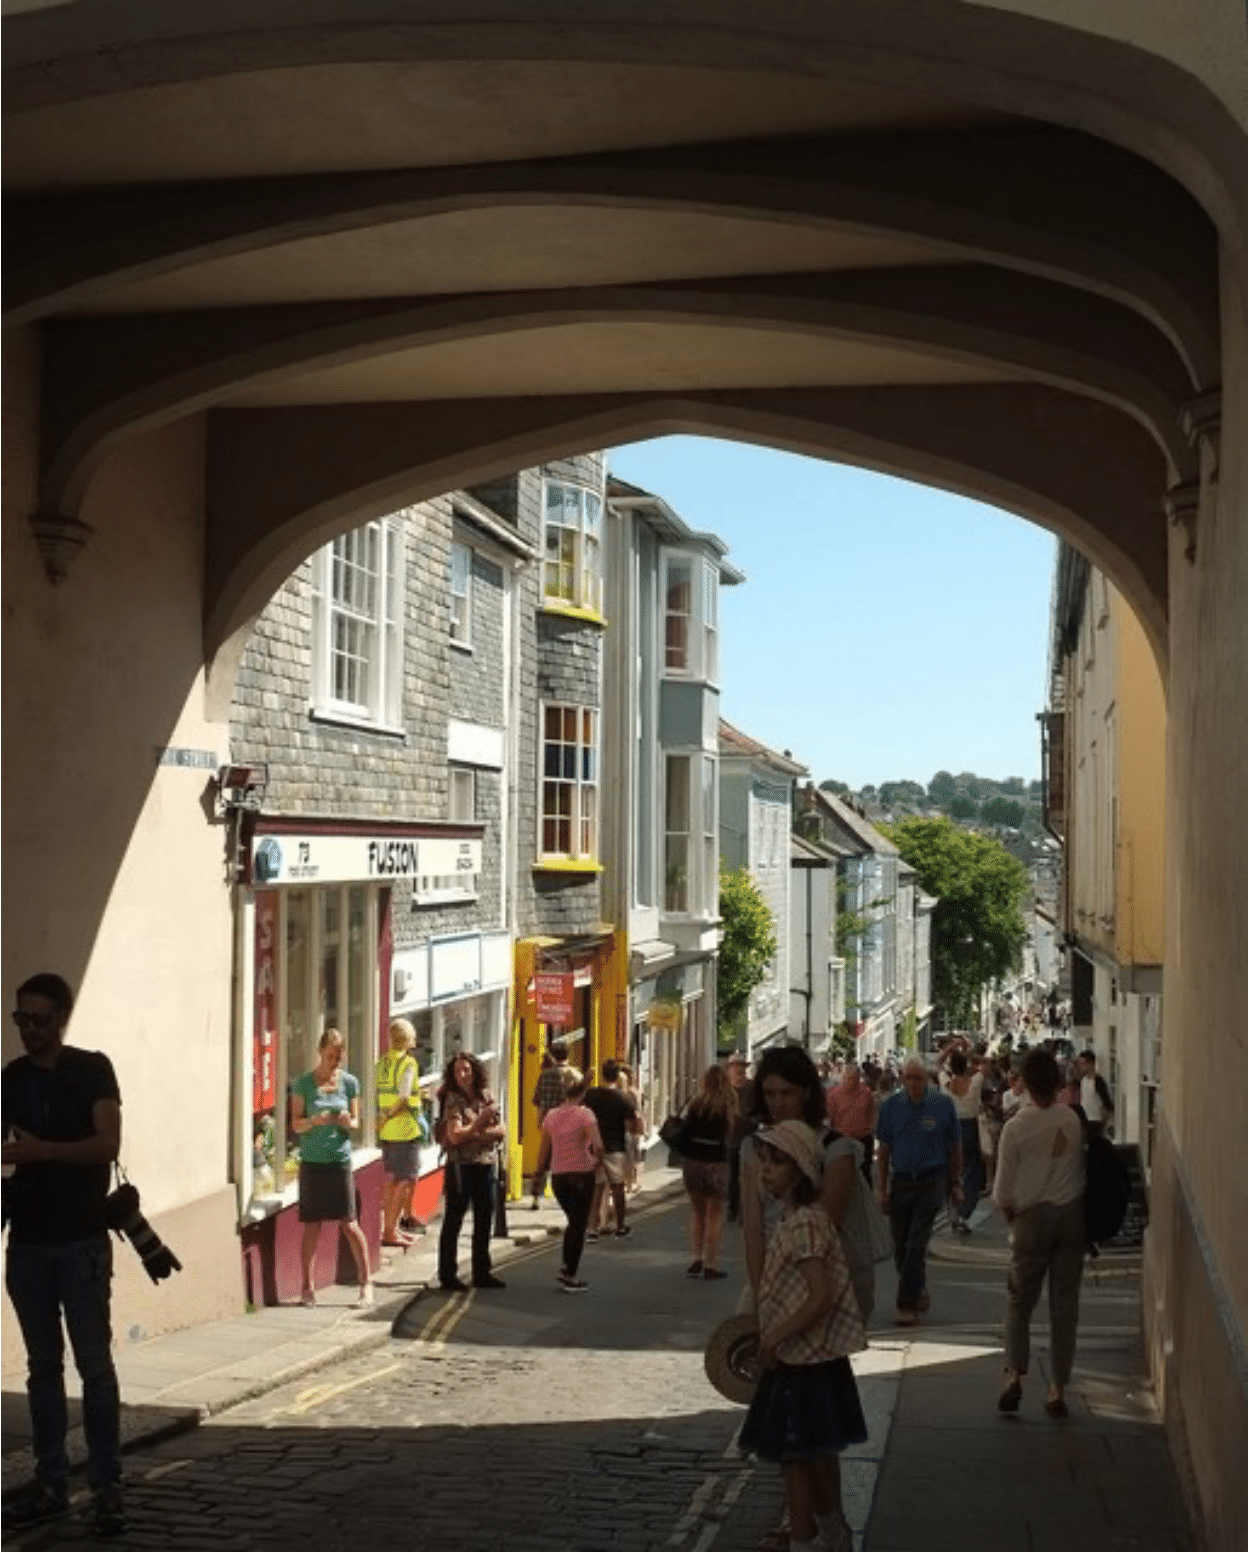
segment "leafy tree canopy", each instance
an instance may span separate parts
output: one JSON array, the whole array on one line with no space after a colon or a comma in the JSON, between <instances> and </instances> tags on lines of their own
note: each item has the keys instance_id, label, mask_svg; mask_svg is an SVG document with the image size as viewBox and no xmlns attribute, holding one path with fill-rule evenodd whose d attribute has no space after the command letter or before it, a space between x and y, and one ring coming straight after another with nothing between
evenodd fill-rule
<instances>
[{"instance_id":1,"label":"leafy tree canopy","mask_svg":"<svg viewBox=\"0 0 1248 1553\"><path fill-rule=\"evenodd\" d=\"M957 792L948 802L946 806L950 815L959 819L968 819L976 816L979 812L979 805L975 799L963 792Z\"/></svg>"},{"instance_id":2,"label":"leafy tree canopy","mask_svg":"<svg viewBox=\"0 0 1248 1553\"><path fill-rule=\"evenodd\" d=\"M985 801L980 810L981 819L989 823L1016 828L1021 826L1025 812L1024 806L1021 802L1001 796L996 796Z\"/></svg>"},{"instance_id":3,"label":"leafy tree canopy","mask_svg":"<svg viewBox=\"0 0 1248 1553\"><path fill-rule=\"evenodd\" d=\"M722 924L717 973L718 1015L721 1036L734 1030L747 1011L751 993L762 981L778 947L772 912L746 868L730 871L721 866L719 908Z\"/></svg>"},{"instance_id":4,"label":"leafy tree canopy","mask_svg":"<svg viewBox=\"0 0 1248 1553\"><path fill-rule=\"evenodd\" d=\"M1020 965L1026 930L1022 908L1028 884L1027 870L995 840L961 829L945 818L916 817L878 827L894 841L905 861L914 867L921 888L938 899L932 922L933 996L953 1025L970 1025L981 987Z\"/></svg>"},{"instance_id":5,"label":"leafy tree canopy","mask_svg":"<svg viewBox=\"0 0 1248 1553\"><path fill-rule=\"evenodd\" d=\"M851 789L845 783L832 779L826 779L819 783L819 790L831 792L835 796L843 797L851 795Z\"/></svg>"},{"instance_id":6,"label":"leafy tree canopy","mask_svg":"<svg viewBox=\"0 0 1248 1553\"><path fill-rule=\"evenodd\" d=\"M928 795L935 802L945 804L954 797L957 791L957 782L950 772L941 770L934 775L928 785Z\"/></svg>"}]
</instances>

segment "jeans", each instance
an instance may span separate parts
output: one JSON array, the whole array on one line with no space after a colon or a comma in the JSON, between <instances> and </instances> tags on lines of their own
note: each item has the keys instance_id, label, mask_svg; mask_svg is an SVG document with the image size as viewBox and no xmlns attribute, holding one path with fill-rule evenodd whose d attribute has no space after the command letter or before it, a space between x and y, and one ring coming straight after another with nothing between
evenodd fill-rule
<instances>
[{"instance_id":1,"label":"jeans","mask_svg":"<svg viewBox=\"0 0 1248 1553\"><path fill-rule=\"evenodd\" d=\"M595 1177L593 1172L556 1173L552 1177L552 1190L568 1221L563 1238L563 1269L570 1278L576 1276L584 1246L586 1231L594 1193Z\"/></svg>"},{"instance_id":2,"label":"jeans","mask_svg":"<svg viewBox=\"0 0 1248 1553\"><path fill-rule=\"evenodd\" d=\"M95 1492L119 1484L119 1389L112 1356L110 1311L112 1247L107 1233L87 1240L45 1244L8 1243L6 1284L22 1331L28 1357L28 1394L37 1477L55 1493L66 1488L69 1468L66 1446L68 1412L64 1381L64 1331L68 1331L75 1364L81 1378L83 1427L88 1450L88 1483Z\"/></svg>"},{"instance_id":3,"label":"jeans","mask_svg":"<svg viewBox=\"0 0 1248 1553\"><path fill-rule=\"evenodd\" d=\"M969 1220L979 1199L984 1177L984 1167L980 1149L978 1118L961 1120L960 1128L963 1162L962 1179L963 1198L957 1212L964 1221Z\"/></svg>"},{"instance_id":4,"label":"jeans","mask_svg":"<svg viewBox=\"0 0 1248 1553\"><path fill-rule=\"evenodd\" d=\"M1083 1202L1082 1196L1067 1204L1038 1203L1018 1213L1011 1227L1011 1254L1005 1336L1005 1365L1024 1375L1028 1370L1030 1354L1030 1320L1047 1273L1050 1332L1050 1362L1052 1383L1064 1388L1070 1378L1074 1358L1080 1289L1086 1245Z\"/></svg>"},{"instance_id":5,"label":"jeans","mask_svg":"<svg viewBox=\"0 0 1248 1553\"><path fill-rule=\"evenodd\" d=\"M469 1204L473 1211L471 1259L472 1279L477 1282L491 1275L492 1267L489 1247L496 1204L496 1173L493 1163L463 1164L448 1161L445 1172L445 1203L439 1242L438 1277L441 1284L449 1283L457 1277L458 1239Z\"/></svg>"},{"instance_id":6,"label":"jeans","mask_svg":"<svg viewBox=\"0 0 1248 1553\"><path fill-rule=\"evenodd\" d=\"M915 1182L893 1176L889 1183L894 1259L899 1278L896 1302L898 1309L915 1309L921 1296L926 1290L926 1253L936 1215L944 1201L947 1187L946 1173L942 1170L928 1179Z\"/></svg>"}]
</instances>

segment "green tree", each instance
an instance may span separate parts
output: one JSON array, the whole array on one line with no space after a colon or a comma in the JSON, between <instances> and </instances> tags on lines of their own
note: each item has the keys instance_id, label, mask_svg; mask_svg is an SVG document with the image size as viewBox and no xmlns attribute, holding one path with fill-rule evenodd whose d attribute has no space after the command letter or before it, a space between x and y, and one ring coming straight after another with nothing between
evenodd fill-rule
<instances>
[{"instance_id":1,"label":"green tree","mask_svg":"<svg viewBox=\"0 0 1248 1553\"><path fill-rule=\"evenodd\" d=\"M980 816L987 823L1017 828L1021 826L1024 816L1024 806L1020 801L998 796L985 801L981 807Z\"/></svg>"},{"instance_id":2,"label":"green tree","mask_svg":"<svg viewBox=\"0 0 1248 1553\"><path fill-rule=\"evenodd\" d=\"M818 784L820 790L830 792L837 797L846 797L851 794L851 790L847 784L834 779L825 779Z\"/></svg>"},{"instance_id":3,"label":"green tree","mask_svg":"<svg viewBox=\"0 0 1248 1553\"><path fill-rule=\"evenodd\" d=\"M1026 931L1022 907L1028 886L1027 870L994 839L962 830L944 817L934 819L910 817L894 825L878 827L896 844L904 860L915 869L920 886L939 901L932 917L932 971L934 999L953 1027L971 1027L982 987L1020 965Z\"/></svg>"},{"instance_id":4,"label":"green tree","mask_svg":"<svg viewBox=\"0 0 1248 1553\"><path fill-rule=\"evenodd\" d=\"M975 799L959 791L948 802L946 806L950 815L956 819L968 819L976 817L979 812L979 806Z\"/></svg>"},{"instance_id":5,"label":"green tree","mask_svg":"<svg viewBox=\"0 0 1248 1553\"><path fill-rule=\"evenodd\" d=\"M943 806L953 798L957 790L957 784L952 774L944 769L936 773L929 783L927 791L932 802Z\"/></svg>"},{"instance_id":6,"label":"green tree","mask_svg":"<svg viewBox=\"0 0 1248 1553\"><path fill-rule=\"evenodd\" d=\"M721 865L719 907L722 926L717 968L718 1033L721 1046L731 1041L747 1011L751 993L762 981L778 947L773 916L754 880L745 868L729 871Z\"/></svg>"}]
</instances>

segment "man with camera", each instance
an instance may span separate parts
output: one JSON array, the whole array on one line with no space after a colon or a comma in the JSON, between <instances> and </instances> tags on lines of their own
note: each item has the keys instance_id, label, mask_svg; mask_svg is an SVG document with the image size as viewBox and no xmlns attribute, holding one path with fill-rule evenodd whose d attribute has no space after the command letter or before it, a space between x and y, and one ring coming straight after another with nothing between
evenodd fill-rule
<instances>
[{"instance_id":1,"label":"man with camera","mask_svg":"<svg viewBox=\"0 0 1248 1553\"><path fill-rule=\"evenodd\" d=\"M111 1170L120 1146L120 1096L112 1064L105 1055L65 1045L65 1032L73 1007L73 993L61 976L41 972L19 986L13 1016L26 1053L4 1067L2 1076L3 1166L15 1168L4 1184L4 1210L9 1229L6 1281L28 1352L28 1393L36 1468L35 1481L3 1507L7 1526L16 1527L59 1516L68 1504L67 1407L64 1380L64 1320L82 1383L82 1417L88 1452L88 1481L95 1498L95 1525L103 1535L116 1535L124 1530L119 1457L119 1389L112 1356L110 1310L112 1251L105 1215Z\"/></svg>"}]
</instances>

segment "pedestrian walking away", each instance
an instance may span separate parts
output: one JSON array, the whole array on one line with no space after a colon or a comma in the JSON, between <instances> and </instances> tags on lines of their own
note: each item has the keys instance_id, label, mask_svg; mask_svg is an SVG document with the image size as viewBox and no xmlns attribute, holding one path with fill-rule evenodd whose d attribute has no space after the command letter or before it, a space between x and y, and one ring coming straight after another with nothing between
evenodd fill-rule
<instances>
[{"instance_id":1,"label":"pedestrian walking away","mask_svg":"<svg viewBox=\"0 0 1248 1553\"><path fill-rule=\"evenodd\" d=\"M1034 1049L1025 1057L1021 1072L1028 1099L1002 1130L994 1196L1010 1227L1011 1251L1005 1336L1005 1382L997 1404L1002 1412L1017 1412L1022 1396L1022 1382L1029 1369L1031 1316L1047 1276L1050 1324L1050 1385L1046 1409L1052 1418L1066 1418L1065 1392L1073 1368L1081 1281L1086 1243L1083 1201L1085 1184L1082 1127L1077 1113L1056 1101L1061 1077L1056 1059L1046 1050Z\"/></svg>"},{"instance_id":2,"label":"pedestrian walking away","mask_svg":"<svg viewBox=\"0 0 1248 1553\"><path fill-rule=\"evenodd\" d=\"M683 1182L690 1205L690 1243L692 1258L686 1276L714 1280L725 1276L718 1265L728 1187L728 1163L729 1141L736 1118L737 1095L725 1070L716 1063L705 1072L700 1089L685 1108L683 1137L680 1147L684 1157Z\"/></svg>"},{"instance_id":3,"label":"pedestrian walking away","mask_svg":"<svg viewBox=\"0 0 1248 1553\"><path fill-rule=\"evenodd\" d=\"M590 1084L585 1077L576 1078L561 1104L547 1114L543 1124L538 1167L543 1176L550 1170L552 1189L566 1217L562 1261L557 1278L565 1292L581 1293L589 1286L578 1276L593 1203L596 1170L602 1155L602 1139L595 1115L584 1102Z\"/></svg>"},{"instance_id":4,"label":"pedestrian walking away","mask_svg":"<svg viewBox=\"0 0 1248 1553\"><path fill-rule=\"evenodd\" d=\"M67 982L54 972L33 975L18 988L13 1016L26 1053L5 1066L2 1077L3 1164L14 1172L4 1183L4 1218L9 1227L5 1278L28 1355L27 1391L35 1462L34 1482L5 1503L4 1518L7 1531L55 1517L68 1508L67 1404L63 1368L66 1331L82 1384L82 1423L87 1445L87 1479L94 1498L95 1528L105 1536L119 1535L126 1528L121 1494L119 1389L111 1348L112 1249L105 1212L111 1171L121 1146L121 1099L113 1067L107 1056L64 1044L75 999Z\"/></svg>"},{"instance_id":5,"label":"pedestrian walking away","mask_svg":"<svg viewBox=\"0 0 1248 1553\"><path fill-rule=\"evenodd\" d=\"M981 1157L979 1119L982 1103L984 1072L972 1068L965 1039L951 1045L941 1057L941 1084L951 1098L958 1121L962 1149L961 1200L951 1218L951 1227L955 1233L970 1234L969 1220L978 1202L982 1188L984 1167Z\"/></svg>"},{"instance_id":6,"label":"pedestrian walking away","mask_svg":"<svg viewBox=\"0 0 1248 1553\"><path fill-rule=\"evenodd\" d=\"M568 1062L568 1047L565 1041L558 1039L551 1041L543 1058L542 1065L531 1101L538 1112L537 1121L540 1129L550 1111L562 1104L569 1088L581 1079L582 1073ZM531 1180L532 1210L537 1210L545 1190L545 1177L543 1172L536 1170Z\"/></svg>"},{"instance_id":7,"label":"pedestrian walking away","mask_svg":"<svg viewBox=\"0 0 1248 1553\"><path fill-rule=\"evenodd\" d=\"M438 1277L441 1289L460 1292L468 1287L458 1275L458 1238L468 1207L472 1207L471 1274L473 1287L499 1290L506 1285L493 1273L490 1242L496 1206L498 1145L506 1135L498 1108L488 1088L485 1067L473 1053L459 1052L448 1061L438 1093L439 1114L446 1158L444 1215L439 1238Z\"/></svg>"},{"instance_id":8,"label":"pedestrian walking away","mask_svg":"<svg viewBox=\"0 0 1248 1553\"><path fill-rule=\"evenodd\" d=\"M768 1243L758 1294L761 1376L740 1435L740 1448L781 1466L792 1549L824 1548L849 1549L853 1541L842 1508L839 1453L849 1445L866 1441L867 1429L848 1355L866 1347L865 1331L839 1239L819 1205L823 1167L817 1133L803 1121L788 1119L757 1134L760 1176L766 1190L781 1206L781 1220Z\"/></svg>"},{"instance_id":9,"label":"pedestrian walking away","mask_svg":"<svg viewBox=\"0 0 1248 1553\"><path fill-rule=\"evenodd\" d=\"M357 1221L355 1192L351 1161L352 1137L360 1128L360 1085L358 1079L342 1067L345 1043L340 1031L328 1028L318 1042L318 1066L294 1081L291 1094L291 1128L300 1139L298 1218L303 1227L301 1240L302 1304L310 1306L316 1304L313 1264L323 1223L337 1224L351 1251L358 1277L357 1306L366 1307L373 1303L367 1243Z\"/></svg>"},{"instance_id":10,"label":"pedestrian walking away","mask_svg":"<svg viewBox=\"0 0 1248 1553\"><path fill-rule=\"evenodd\" d=\"M611 1233L604 1220L605 1201L610 1195L615 1217L614 1234L621 1239L632 1232L626 1221L626 1185L628 1165L628 1141L639 1125L636 1103L619 1087L620 1069L614 1059L603 1063L603 1085L588 1088L584 1103L597 1119L602 1148L597 1166L595 1186L590 1217L590 1229L597 1233Z\"/></svg>"},{"instance_id":11,"label":"pedestrian walking away","mask_svg":"<svg viewBox=\"0 0 1248 1553\"><path fill-rule=\"evenodd\" d=\"M899 1325L913 1325L930 1304L926 1275L926 1257L935 1218L948 1196L955 1204L961 1199L962 1153L958 1120L950 1097L931 1084L923 1059L911 1056L902 1067L902 1087L881 1106L877 1126L877 1192L881 1208L890 1220L898 1279L895 1322Z\"/></svg>"}]
</instances>

